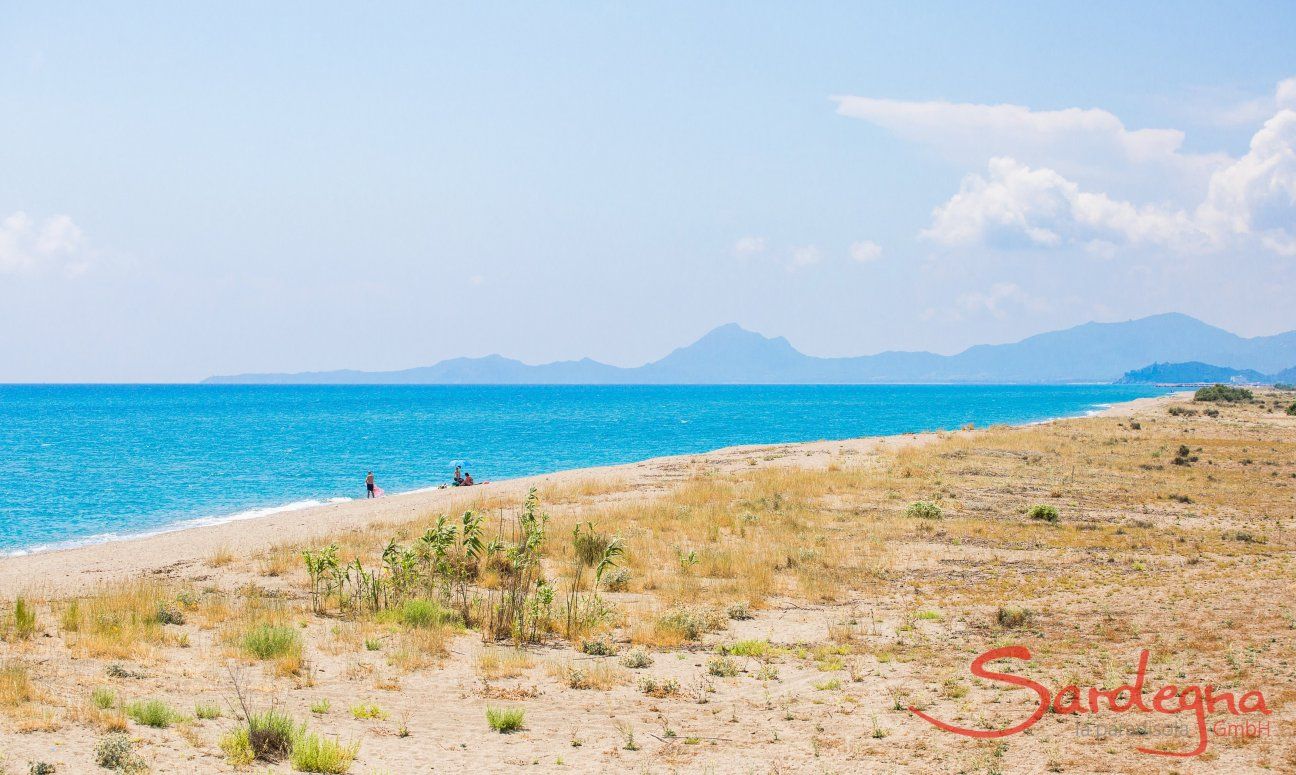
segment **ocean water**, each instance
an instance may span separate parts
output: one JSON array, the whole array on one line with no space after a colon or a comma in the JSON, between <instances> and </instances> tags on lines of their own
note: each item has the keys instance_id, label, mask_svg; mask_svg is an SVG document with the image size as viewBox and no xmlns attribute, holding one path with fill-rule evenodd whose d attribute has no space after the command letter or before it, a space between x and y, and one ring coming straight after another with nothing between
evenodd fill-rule
<instances>
[{"instance_id":1,"label":"ocean water","mask_svg":"<svg viewBox=\"0 0 1296 775\"><path fill-rule=\"evenodd\" d=\"M746 444L817 440L955 428L964 424L1021 423L1082 414L1111 403L1163 393L1164 389L1134 386L61 386L0 386L0 556L237 519L363 495L363 479L370 469L388 494L447 482L456 462L482 481Z\"/></svg>"}]
</instances>

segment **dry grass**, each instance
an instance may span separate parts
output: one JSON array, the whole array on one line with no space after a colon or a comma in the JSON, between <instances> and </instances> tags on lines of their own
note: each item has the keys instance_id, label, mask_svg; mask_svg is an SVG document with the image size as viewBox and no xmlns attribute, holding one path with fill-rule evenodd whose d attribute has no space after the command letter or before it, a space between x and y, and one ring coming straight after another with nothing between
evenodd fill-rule
<instances>
[{"instance_id":1,"label":"dry grass","mask_svg":"<svg viewBox=\"0 0 1296 775\"><path fill-rule=\"evenodd\" d=\"M546 673L571 689L608 691L628 680L627 673L610 661L589 659L577 661L567 660L552 661L546 664Z\"/></svg>"},{"instance_id":2,"label":"dry grass","mask_svg":"<svg viewBox=\"0 0 1296 775\"><path fill-rule=\"evenodd\" d=\"M479 674L486 680L493 680L507 678L513 678L523 675L534 666L535 660L531 655L520 649L487 646L479 653L476 666Z\"/></svg>"}]
</instances>

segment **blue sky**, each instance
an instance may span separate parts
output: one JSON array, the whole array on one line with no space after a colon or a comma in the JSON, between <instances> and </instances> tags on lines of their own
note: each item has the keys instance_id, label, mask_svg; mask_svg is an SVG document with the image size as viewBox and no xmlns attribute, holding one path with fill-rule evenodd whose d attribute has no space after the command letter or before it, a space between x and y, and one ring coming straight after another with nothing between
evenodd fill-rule
<instances>
[{"instance_id":1,"label":"blue sky","mask_svg":"<svg viewBox=\"0 0 1296 775\"><path fill-rule=\"evenodd\" d=\"M86 4L0 3L0 381L171 381L239 371L409 367L459 355L501 353L532 362L588 356L626 366L648 361L727 321L788 339L807 354L846 355L902 348L947 352L1079 323L1179 310L1249 336L1296 328L1296 41L1296 4L1179 4L1174 10L1111 4L584 3L427 4L227 3Z\"/></svg>"}]
</instances>

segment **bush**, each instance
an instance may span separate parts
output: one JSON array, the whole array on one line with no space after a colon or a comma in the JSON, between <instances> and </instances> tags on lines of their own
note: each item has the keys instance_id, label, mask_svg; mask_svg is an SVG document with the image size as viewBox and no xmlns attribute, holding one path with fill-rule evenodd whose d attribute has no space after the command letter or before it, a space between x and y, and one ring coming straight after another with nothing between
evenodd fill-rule
<instances>
[{"instance_id":1,"label":"bush","mask_svg":"<svg viewBox=\"0 0 1296 775\"><path fill-rule=\"evenodd\" d=\"M628 587L632 575L630 569L623 567L616 567L606 572L602 578L603 588L609 591L616 592L625 591Z\"/></svg>"},{"instance_id":2,"label":"bush","mask_svg":"<svg viewBox=\"0 0 1296 775\"><path fill-rule=\"evenodd\" d=\"M443 624L457 622L457 614L444 608L434 601L423 599L406 600L399 611L399 620L401 624L413 628L429 628Z\"/></svg>"},{"instance_id":3,"label":"bush","mask_svg":"<svg viewBox=\"0 0 1296 775\"><path fill-rule=\"evenodd\" d=\"M13 612L15 633L20 639L30 639L35 633L37 621L35 610L20 596L15 599Z\"/></svg>"},{"instance_id":4,"label":"bush","mask_svg":"<svg viewBox=\"0 0 1296 775\"><path fill-rule=\"evenodd\" d=\"M707 665L708 673L713 676L720 677L733 677L738 675L740 671L739 665L734 661L726 657L716 657L709 660Z\"/></svg>"},{"instance_id":5,"label":"bush","mask_svg":"<svg viewBox=\"0 0 1296 775\"><path fill-rule=\"evenodd\" d=\"M751 612L748 604L744 602L738 602L728 606L726 612L729 619L739 621L751 620L755 617Z\"/></svg>"},{"instance_id":6,"label":"bush","mask_svg":"<svg viewBox=\"0 0 1296 775\"><path fill-rule=\"evenodd\" d=\"M937 505L933 503L925 501L919 501L911 504L905 509L905 516L913 518L932 519L940 519L943 515L942 509Z\"/></svg>"},{"instance_id":7,"label":"bush","mask_svg":"<svg viewBox=\"0 0 1296 775\"><path fill-rule=\"evenodd\" d=\"M214 704L200 704L195 705L195 717L202 720L212 720L221 718L222 712L219 706Z\"/></svg>"},{"instance_id":8,"label":"bush","mask_svg":"<svg viewBox=\"0 0 1296 775\"><path fill-rule=\"evenodd\" d=\"M1289 415L1296 416L1296 403L1289 405L1286 410L1286 414Z\"/></svg>"},{"instance_id":9,"label":"bush","mask_svg":"<svg viewBox=\"0 0 1296 775\"><path fill-rule=\"evenodd\" d=\"M696 640L707 631L719 629L725 626L725 621L711 611L687 607L679 607L667 611L657 622L658 629L679 634L685 640Z\"/></svg>"},{"instance_id":10,"label":"bush","mask_svg":"<svg viewBox=\"0 0 1296 775\"><path fill-rule=\"evenodd\" d=\"M1011 606L1002 606L998 608L996 616L997 623L1001 626L1007 628L1014 629L1022 627L1029 623L1033 617L1033 612L1026 608Z\"/></svg>"},{"instance_id":11,"label":"bush","mask_svg":"<svg viewBox=\"0 0 1296 775\"><path fill-rule=\"evenodd\" d=\"M119 732L113 732L105 736L95 748L95 761L100 767L125 773L139 773L146 772L148 768L143 760L134 750L134 745L127 734Z\"/></svg>"},{"instance_id":12,"label":"bush","mask_svg":"<svg viewBox=\"0 0 1296 775\"><path fill-rule=\"evenodd\" d=\"M1033 506L1028 510L1027 515L1031 520L1040 520L1055 524L1059 519L1059 513L1057 509L1050 505L1042 504L1038 504Z\"/></svg>"},{"instance_id":13,"label":"bush","mask_svg":"<svg viewBox=\"0 0 1296 775\"><path fill-rule=\"evenodd\" d=\"M1194 395L1194 401L1209 402L1230 402L1228 403L1251 401L1253 397L1252 390L1228 386L1221 384L1216 384L1209 387L1205 387L1197 390Z\"/></svg>"},{"instance_id":14,"label":"bush","mask_svg":"<svg viewBox=\"0 0 1296 775\"><path fill-rule=\"evenodd\" d=\"M161 601L158 605L156 618L159 624L166 625L184 625L186 620L183 613L179 608L172 604Z\"/></svg>"},{"instance_id":15,"label":"bush","mask_svg":"<svg viewBox=\"0 0 1296 775\"><path fill-rule=\"evenodd\" d=\"M614 656L617 652L616 646L608 638L597 638L582 641L581 646L581 651L587 655L596 656Z\"/></svg>"},{"instance_id":16,"label":"bush","mask_svg":"<svg viewBox=\"0 0 1296 775\"><path fill-rule=\"evenodd\" d=\"M628 652L621 660L622 665L628 668L635 669L641 669L652 665L654 660L647 650L641 647L637 647Z\"/></svg>"},{"instance_id":17,"label":"bush","mask_svg":"<svg viewBox=\"0 0 1296 775\"><path fill-rule=\"evenodd\" d=\"M336 774L347 773L359 749L359 743L344 745L333 739L325 738L312 733L301 732L294 740L290 758L293 768L301 772Z\"/></svg>"},{"instance_id":18,"label":"bush","mask_svg":"<svg viewBox=\"0 0 1296 775\"><path fill-rule=\"evenodd\" d=\"M657 679L650 676L643 676L638 683L638 688L646 695L658 698L662 698L677 695L681 688L679 682L675 678Z\"/></svg>"},{"instance_id":19,"label":"bush","mask_svg":"<svg viewBox=\"0 0 1296 775\"><path fill-rule=\"evenodd\" d=\"M242 644L245 651L261 660L277 658L300 649L300 636L296 628L285 626L275 626L262 624L245 633Z\"/></svg>"},{"instance_id":20,"label":"bush","mask_svg":"<svg viewBox=\"0 0 1296 775\"><path fill-rule=\"evenodd\" d=\"M510 733L522 729L524 724L524 710L520 708L495 708L487 707L486 712L486 718L491 729L502 734Z\"/></svg>"},{"instance_id":21,"label":"bush","mask_svg":"<svg viewBox=\"0 0 1296 775\"><path fill-rule=\"evenodd\" d=\"M116 695L110 688L104 687L98 687L92 691L91 697L91 701L94 706L101 710L108 710L116 705Z\"/></svg>"},{"instance_id":22,"label":"bush","mask_svg":"<svg viewBox=\"0 0 1296 775\"><path fill-rule=\"evenodd\" d=\"M125 708L126 715L133 720L142 725L158 728L165 728L178 719L177 715L170 707L160 700L148 700L128 704Z\"/></svg>"},{"instance_id":23,"label":"bush","mask_svg":"<svg viewBox=\"0 0 1296 775\"><path fill-rule=\"evenodd\" d=\"M239 728L245 733L248 747L254 758L270 761L280 759L291 753L294 741L305 728L296 724L290 716L274 709L270 709L263 712L250 714L245 725Z\"/></svg>"},{"instance_id":24,"label":"bush","mask_svg":"<svg viewBox=\"0 0 1296 775\"><path fill-rule=\"evenodd\" d=\"M55 765L41 761L29 763L28 775L53 775L57 772Z\"/></svg>"},{"instance_id":25,"label":"bush","mask_svg":"<svg viewBox=\"0 0 1296 775\"><path fill-rule=\"evenodd\" d=\"M770 645L767 640L749 639L747 640L741 640L723 648L722 653L725 653L736 656L759 658L767 656L770 651Z\"/></svg>"}]
</instances>

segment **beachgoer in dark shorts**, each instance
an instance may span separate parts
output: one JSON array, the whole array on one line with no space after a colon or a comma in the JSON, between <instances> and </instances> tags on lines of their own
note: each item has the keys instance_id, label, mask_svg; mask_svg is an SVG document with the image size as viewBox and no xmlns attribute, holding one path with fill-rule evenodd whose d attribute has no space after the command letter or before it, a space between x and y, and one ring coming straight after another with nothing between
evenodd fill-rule
<instances>
[{"instance_id":1,"label":"beachgoer in dark shorts","mask_svg":"<svg viewBox=\"0 0 1296 775\"><path fill-rule=\"evenodd\" d=\"M372 498L376 497L375 492L375 480L373 472L371 471L367 474L365 482L367 493L367 498Z\"/></svg>"}]
</instances>

